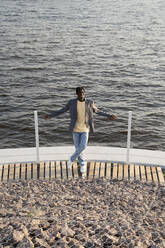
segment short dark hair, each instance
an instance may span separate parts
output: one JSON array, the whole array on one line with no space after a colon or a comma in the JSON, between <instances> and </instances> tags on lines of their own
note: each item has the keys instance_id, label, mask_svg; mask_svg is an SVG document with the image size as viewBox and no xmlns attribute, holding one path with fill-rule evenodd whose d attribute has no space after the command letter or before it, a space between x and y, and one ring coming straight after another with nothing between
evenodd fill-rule
<instances>
[{"instance_id":1,"label":"short dark hair","mask_svg":"<svg viewBox=\"0 0 165 248\"><path fill-rule=\"evenodd\" d=\"M81 92L83 89L85 93L85 91L84 87L77 87L76 90L76 94L80 94L78 93Z\"/></svg>"}]
</instances>

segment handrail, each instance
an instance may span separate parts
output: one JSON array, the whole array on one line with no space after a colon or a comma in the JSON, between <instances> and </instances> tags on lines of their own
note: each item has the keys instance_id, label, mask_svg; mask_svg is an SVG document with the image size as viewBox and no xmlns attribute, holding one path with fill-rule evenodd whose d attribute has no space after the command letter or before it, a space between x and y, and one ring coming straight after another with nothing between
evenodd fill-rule
<instances>
[{"instance_id":1,"label":"handrail","mask_svg":"<svg viewBox=\"0 0 165 248\"><path fill-rule=\"evenodd\" d=\"M127 150L126 161L129 165L130 157L130 152L131 138L131 129L132 115L132 111L129 111L128 116L128 126L127 141Z\"/></svg>"},{"instance_id":2,"label":"handrail","mask_svg":"<svg viewBox=\"0 0 165 248\"><path fill-rule=\"evenodd\" d=\"M130 164L129 163L130 159L130 155L131 139L131 129L132 115L132 111L129 111L128 114L128 125L127 142L127 148L126 159L126 163ZM37 111L34 111L35 127L35 133L36 149L36 163L38 164L40 162L39 149L39 137L38 120L38 115Z\"/></svg>"},{"instance_id":3,"label":"handrail","mask_svg":"<svg viewBox=\"0 0 165 248\"><path fill-rule=\"evenodd\" d=\"M38 164L40 162L39 151L39 136L38 121L38 115L37 111L34 111L34 115L35 127L35 134L36 148L36 163Z\"/></svg>"}]
</instances>

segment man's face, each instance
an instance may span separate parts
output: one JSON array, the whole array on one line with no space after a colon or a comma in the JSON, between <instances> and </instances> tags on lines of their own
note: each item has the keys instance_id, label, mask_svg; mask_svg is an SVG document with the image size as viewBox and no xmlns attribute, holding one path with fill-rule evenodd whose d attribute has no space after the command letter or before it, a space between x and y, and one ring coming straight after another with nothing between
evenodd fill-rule
<instances>
[{"instance_id":1,"label":"man's face","mask_svg":"<svg viewBox=\"0 0 165 248\"><path fill-rule=\"evenodd\" d=\"M85 100L85 91L83 89L76 95L78 96L78 100L82 102L83 101Z\"/></svg>"}]
</instances>

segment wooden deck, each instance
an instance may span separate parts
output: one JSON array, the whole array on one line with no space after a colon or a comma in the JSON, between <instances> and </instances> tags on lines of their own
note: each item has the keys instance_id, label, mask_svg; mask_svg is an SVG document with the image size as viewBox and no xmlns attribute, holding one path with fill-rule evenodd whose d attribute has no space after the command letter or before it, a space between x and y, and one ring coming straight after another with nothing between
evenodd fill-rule
<instances>
[{"instance_id":1,"label":"wooden deck","mask_svg":"<svg viewBox=\"0 0 165 248\"><path fill-rule=\"evenodd\" d=\"M68 170L66 161L48 161L46 162L40 162L40 164L32 163L22 163L0 164L0 182L6 182L14 180L21 180L38 179L42 180L61 179L69 179L73 178L84 177L90 180L97 178L101 178L105 177L109 179L123 180L139 180L143 182L147 182L149 183L153 182L160 185L165 186L165 180L162 171L161 167L157 166L146 166L142 165L128 164L106 162L88 162L87 167L87 172L83 175L81 174L79 165L73 162L72 169Z\"/></svg>"}]
</instances>

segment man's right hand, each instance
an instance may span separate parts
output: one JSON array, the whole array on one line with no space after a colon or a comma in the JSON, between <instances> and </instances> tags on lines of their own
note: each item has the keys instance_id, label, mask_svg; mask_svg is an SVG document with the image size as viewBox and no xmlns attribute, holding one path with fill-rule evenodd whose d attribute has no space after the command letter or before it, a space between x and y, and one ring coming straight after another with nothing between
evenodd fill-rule
<instances>
[{"instance_id":1,"label":"man's right hand","mask_svg":"<svg viewBox=\"0 0 165 248\"><path fill-rule=\"evenodd\" d=\"M44 117L45 120L50 119L50 117L47 113Z\"/></svg>"}]
</instances>

